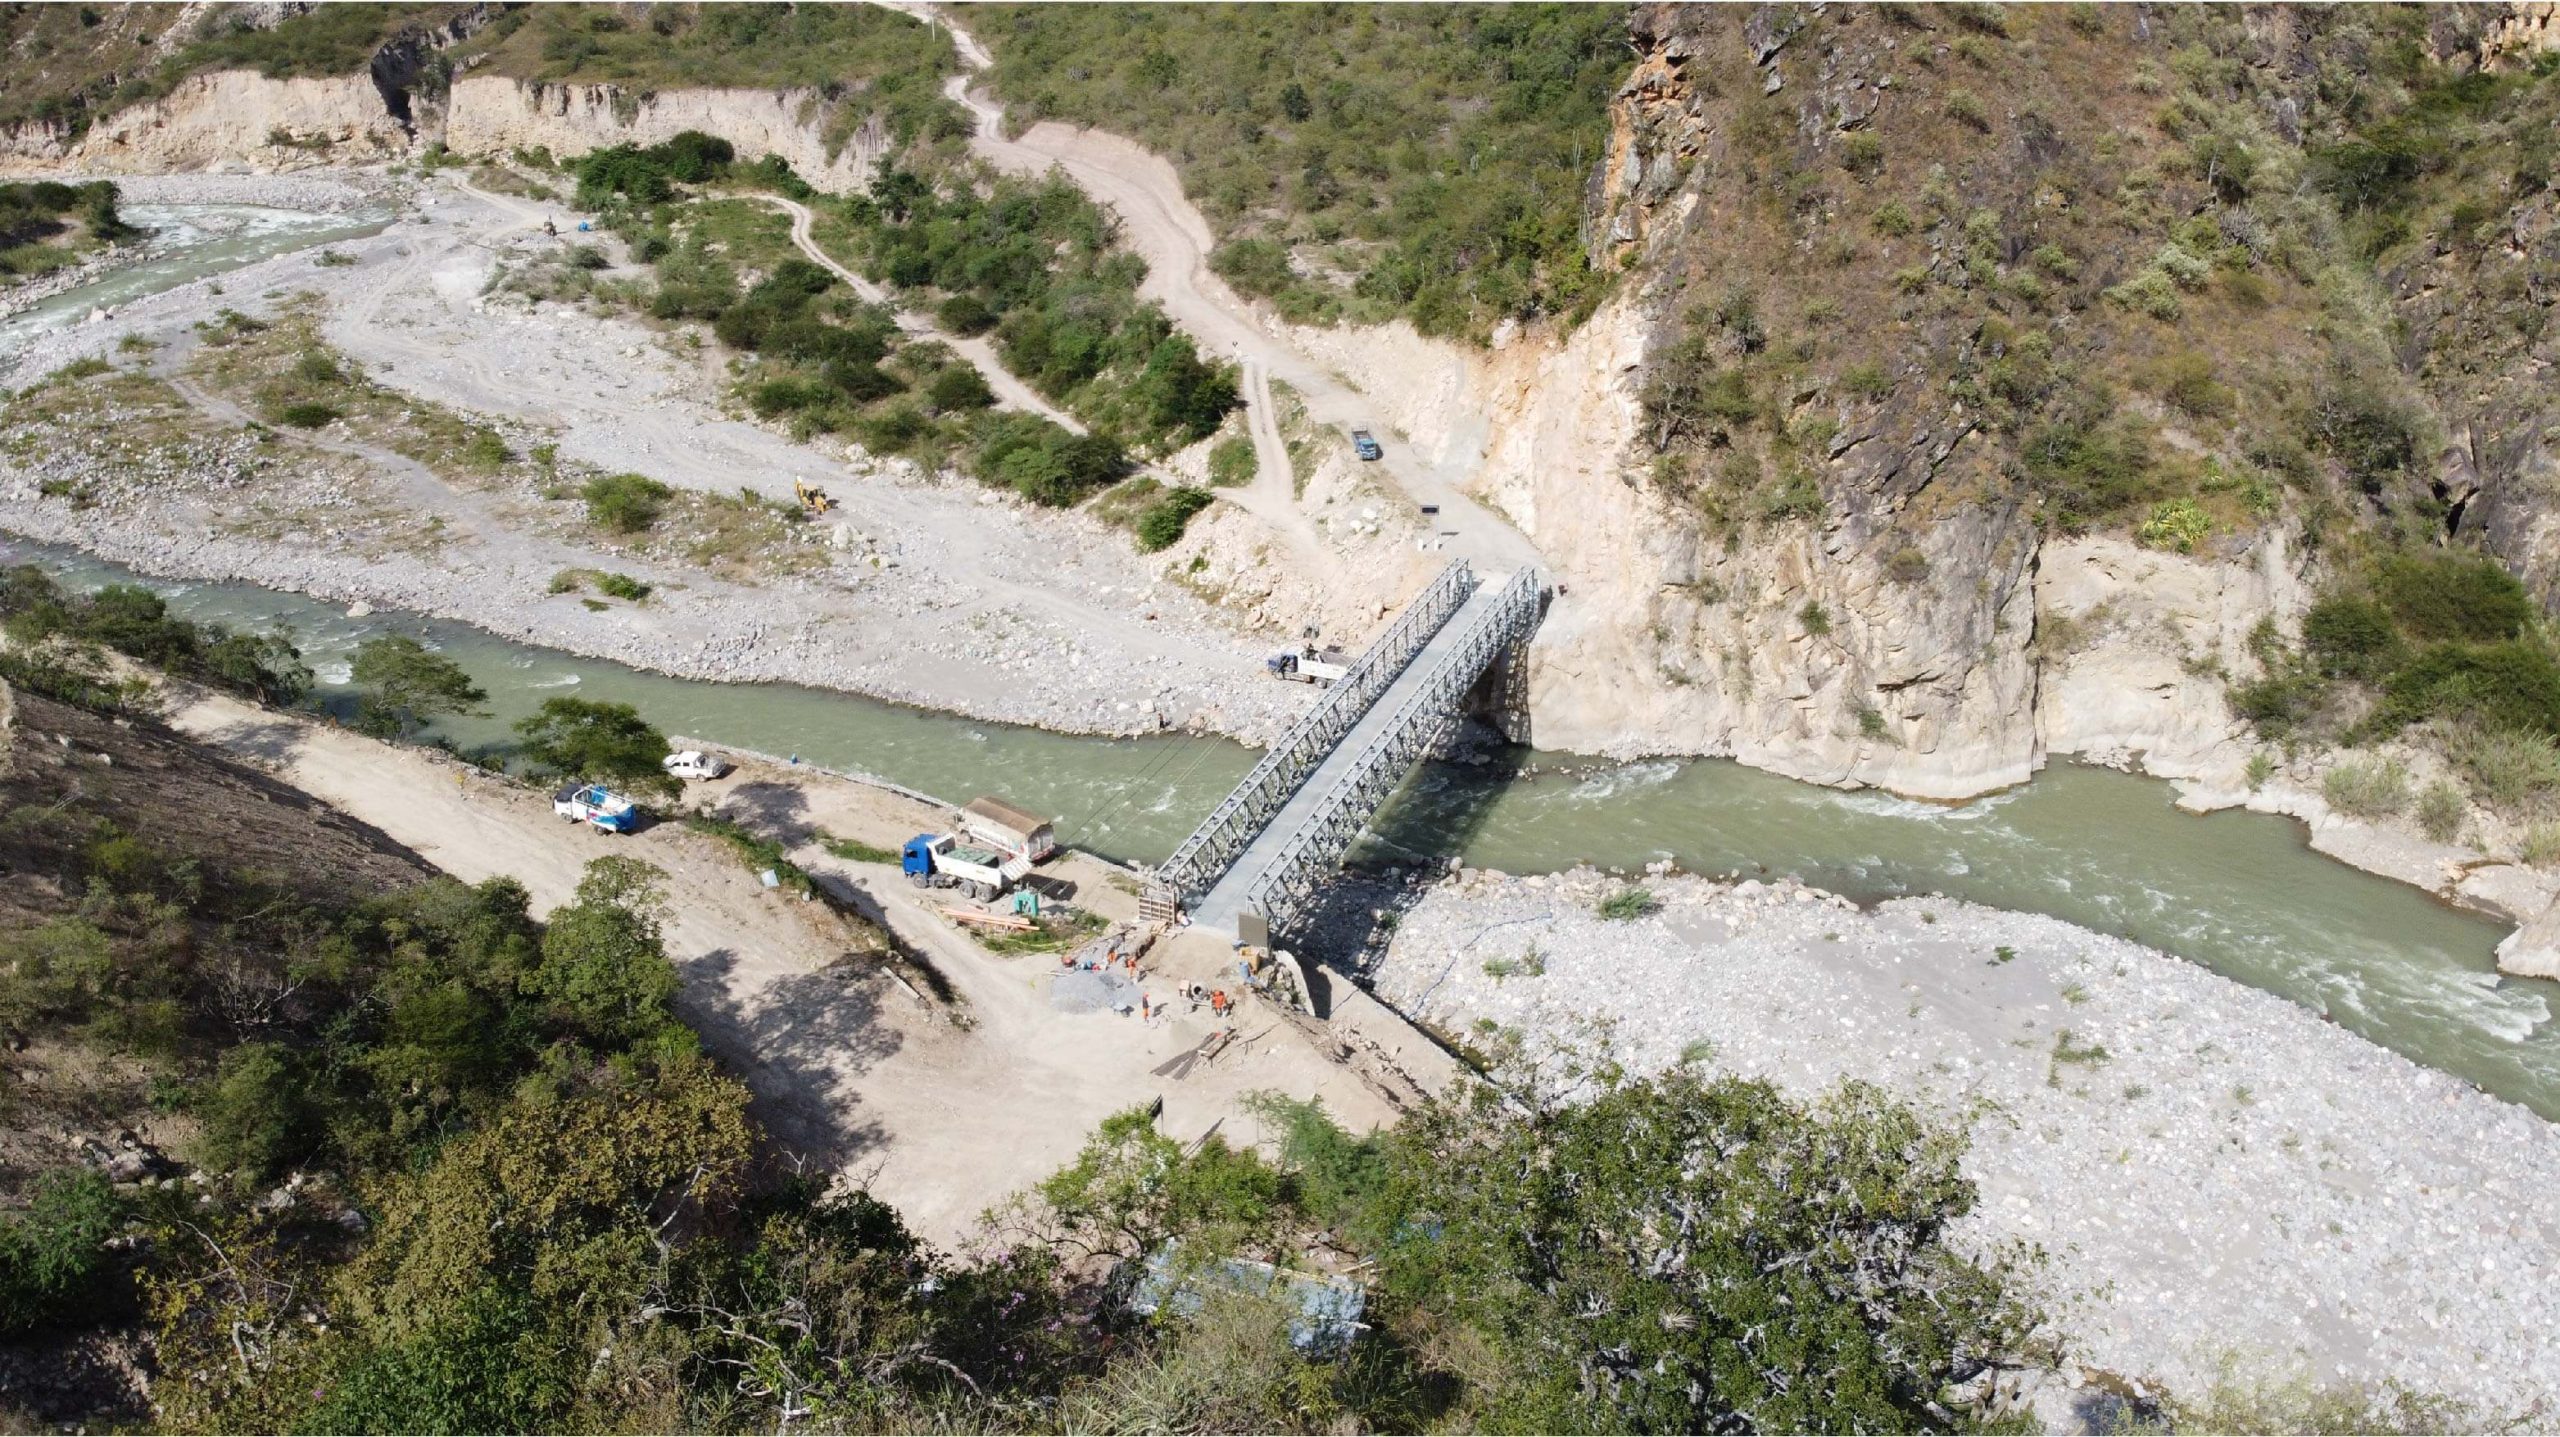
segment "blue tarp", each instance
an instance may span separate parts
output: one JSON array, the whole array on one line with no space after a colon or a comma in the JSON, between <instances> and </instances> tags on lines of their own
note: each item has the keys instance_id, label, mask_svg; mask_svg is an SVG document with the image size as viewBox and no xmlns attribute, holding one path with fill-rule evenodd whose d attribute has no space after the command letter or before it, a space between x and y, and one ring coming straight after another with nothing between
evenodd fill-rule
<instances>
[{"instance_id":1,"label":"blue tarp","mask_svg":"<svg viewBox=\"0 0 2560 1437\"><path fill-rule=\"evenodd\" d=\"M1186 1261L1179 1255L1179 1240L1170 1240L1144 1260L1143 1270L1130 1297L1129 1308L1144 1315L1192 1316L1204 1308L1207 1291L1224 1291L1276 1299L1292 1311L1287 1325L1291 1343L1303 1352L1324 1353L1339 1351L1358 1336L1365 1307L1366 1289L1349 1279L1282 1270L1269 1263L1229 1258L1199 1263Z\"/></svg>"}]
</instances>

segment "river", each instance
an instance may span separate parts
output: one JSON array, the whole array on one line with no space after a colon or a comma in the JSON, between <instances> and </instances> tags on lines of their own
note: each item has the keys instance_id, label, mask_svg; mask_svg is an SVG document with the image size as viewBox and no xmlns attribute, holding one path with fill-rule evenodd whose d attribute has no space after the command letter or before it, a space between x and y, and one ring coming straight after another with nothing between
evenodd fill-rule
<instances>
[{"instance_id":1,"label":"river","mask_svg":"<svg viewBox=\"0 0 2560 1437\"><path fill-rule=\"evenodd\" d=\"M14 350L35 336L81 322L93 309L110 308L208 276L221 274L292 250L375 233L391 221L388 209L330 213L241 204L132 204L120 207L125 221L150 233L147 256L86 283L40 301L0 323L0 354Z\"/></svg>"},{"instance_id":2,"label":"river","mask_svg":"<svg viewBox=\"0 0 2560 1437\"><path fill-rule=\"evenodd\" d=\"M1463 860L1513 873L1551 872L1583 862L1631 870L1665 857L1692 871L1788 874L1862 900L1930 893L2045 914L2146 943L2328 1014L2353 1031L2560 1119L2560 985L2498 976L2491 953L2504 928L2312 852L2291 820L2236 811L2200 817L2176 811L2166 782L2061 762L2026 786L1964 805L1938 805L1801 784L1720 760L1611 763L1530 752L1493 765L1429 764L1381 816L1358 857L1371 862ZM1008 727L811 689L676 679L501 639L457 624L383 612L361 618L299 596L240 585L152 581L62 549L6 541L0 560L38 563L73 585L146 581L188 616L256 629L289 629L322 679L321 701L348 709L347 669L357 643L379 633L409 633L461 664L490 694L488 714L438 725L437 734L465 747L505 744L509 725L555 694L627 702L666 731L869 774L956 800L993 792L1057 817L1063 838L1124 861L1160 860L1251 764L1250 751L1214 738L1098 739Z\"/></svg>"}]
</instances>

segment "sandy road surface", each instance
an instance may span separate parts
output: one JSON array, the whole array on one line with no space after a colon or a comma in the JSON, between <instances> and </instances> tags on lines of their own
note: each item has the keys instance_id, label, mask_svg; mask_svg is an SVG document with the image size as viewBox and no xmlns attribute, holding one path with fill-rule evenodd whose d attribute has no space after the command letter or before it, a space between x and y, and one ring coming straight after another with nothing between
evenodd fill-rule
<instances>
[{"instance_id":1,"label":"sandy road surface","mask_svg":"<svg viewBox=\"0 0 2560 1437\"><path fill-rule=\"evenodd\" d=\"M1344 428L1373 422L1370 404L1358 391L1265 329L1259 317L1209 266L1215 234L1186 196L1171 163L1127 138L1052 122L1036 123L1016 139L1003 135L1003 108L972 83L993 62L986 49L941 6L893 2L892 7L938 23L950 33L967 70L946 82L946 93L969 110L976 122L971 148L1000 170L1034 175L1057 167L1121 219L1123 240L1149 264L1142 290L1214 355L1243 361L1261 374L1258 403L1268 406L1268 379L1284 380L1304 397L1311 420ZM1439 524L1453 555L1467 557L1488 573L1505 573L1539 559L1527 536L1461 491L1471 460L1435 466L1392 446L1379 466L1414 503L1439 506Z\"/></svg>"},{"instance_id":2,"label":"sandy road surface","mask_svg":"<svg viewBox=\"0 0 2560 1437\"><path fill-rule=\"evenodd\" d=\"M962 1241L983 1209L1065 1163L1101 1117L1162 1096L1165 1131L1187 1140L1213 1129L1248 1143L1261 1133L1240 1099L1259 1089L1320 1098L1342 1119L1363 1128L1392 1118L1387 1106L1273 1015L1248 1009L1243 1046L1177 1080L1150 1071L1194 1047L1209 1029L1188 1015L1147 1027L1131 1016L1060 1012L1047 992L1054 959L996 959L959 934L886 866L842 863L805 840L818 828L883 843L932 814L902 799L840 780L752 767L696 791L804 843L794 857L813 872L849 883L858 901L941 970L960 997L968 1026L957 1026L867 965L830 968L839 950L823 910L764 889L722 845L670 823L619 839L555 819L545 797L422 751L396 748L338 729L214 696L195 698L172 717L175 728L272 769L284 781L374 826L465 882L506 873L525 883L540 914L569 899L585 862L610 853L641 857L665 869L671 908L666 947L687 982L679 1004L714 1052L756 1092L758 1114L784 1147L860 1177L932 1241ZM1096 887L1087 897L1099 907L1118 898Z\"/></svg>"}]
</instances>

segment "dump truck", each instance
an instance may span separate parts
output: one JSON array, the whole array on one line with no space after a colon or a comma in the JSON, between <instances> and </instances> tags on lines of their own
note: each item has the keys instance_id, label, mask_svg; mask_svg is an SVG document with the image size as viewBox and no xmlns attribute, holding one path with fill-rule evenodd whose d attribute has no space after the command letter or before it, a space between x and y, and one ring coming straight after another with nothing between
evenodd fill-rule
<instances>
[{"instance_id":1,"label":"dump truck","mask_svg":"<svg viewBox=\"0 0 2560 1437\"><path fill-rule=\"evenodd\" d=\"M984 902L1002 894L1031 873L1032 863L1028 858L963 843L956 834L919 834L909 840L902 849L901 868L911 883L920 888L956 888L973 900Z\"/></svg>"},{"instance_id":2,"label":"dump truck","mask_svg":"<svg viewBox=\"0 0 2560 1437\"><path fill-rule=\"evenodd\" d=\"M637 827L639 816L636 806L629 800L614 794L601 784L573 784L560 789L554 796L555 815L573 822L583 822L601 831L613 833L630 833Z\"/></svg>"},{"instance_id":3,"label":"dump truck","mask_svg":"<svg viewBox=\"0 0 2560 1437\"><path fill-rule=\"evenodd\" d=\"M1370 430L1363 428L1356 428L1351 431L1351 438L1357 457L1363 461L1375 461L1382 458L1383 449Z\"/></svg>"},{"instance_id":4,"label":"dump truck","mask_svg":"<svg viewBox=\"0 0 2560 1437\"><path fill-rule=\"evenodd\" d=\"M1293 650L1279 650L1266 658L1266 668L1272 675L1286 680L1328 686L1345 676L1356 661L1354 656L1338 648L1318 646L1309 640Z\"/></svg>"},{"instance_id":5,"label":"dump truck","mask_svg":"<svg viewBox=\"0 0 2560 1437\"><path fill-rule=\"evenodd\" d=\"M980 796L961 808L957 825L968 837L1009 854L1016 854L1037 863L1051 857L1058 849L1053 822L994 796Z\"/></svg>"}]
</instances>

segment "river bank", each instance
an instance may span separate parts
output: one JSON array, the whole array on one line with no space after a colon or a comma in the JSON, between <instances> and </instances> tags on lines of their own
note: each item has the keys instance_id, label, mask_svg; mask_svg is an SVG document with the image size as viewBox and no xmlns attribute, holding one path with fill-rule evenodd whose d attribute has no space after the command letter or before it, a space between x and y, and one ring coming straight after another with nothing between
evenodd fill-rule
<instances>
[{"instance_id":1,"label":"river bank","mask_svg":"<svg viewBox=\"0 0 2560 1437\"><path fill-rule=\"evenodd\" d=\"M2046 1255L2030 1279L2070 1340L2075 1367L2193 1395L2229 1373L2322 1383L2401 1384L2475 1404L2483 1415L2548 1413L2550 1374L2560 1362L2560 1225L2540 1199L2560 1185L2560 1131L2528 1112L2371 1044L2295 1006L2149 948L2044 917L1931 898L1895 899L1869 912L1795 884L1652 878L1658 913L1614 923L1594 911L1623 882L1591 870L1519 879L1474 870L1431 888L1399 921L1375 975L1375 993L1400 1011L1483 1047L1494 1032L1609 1051L1640 1073L1690 1059L1809 1095L1848 1079L1875 1082L1973 1131L1966 1169L1983 1197L1961 1234L1980 1253L2023 1242Z\"/></svg>"}]
</instances>

